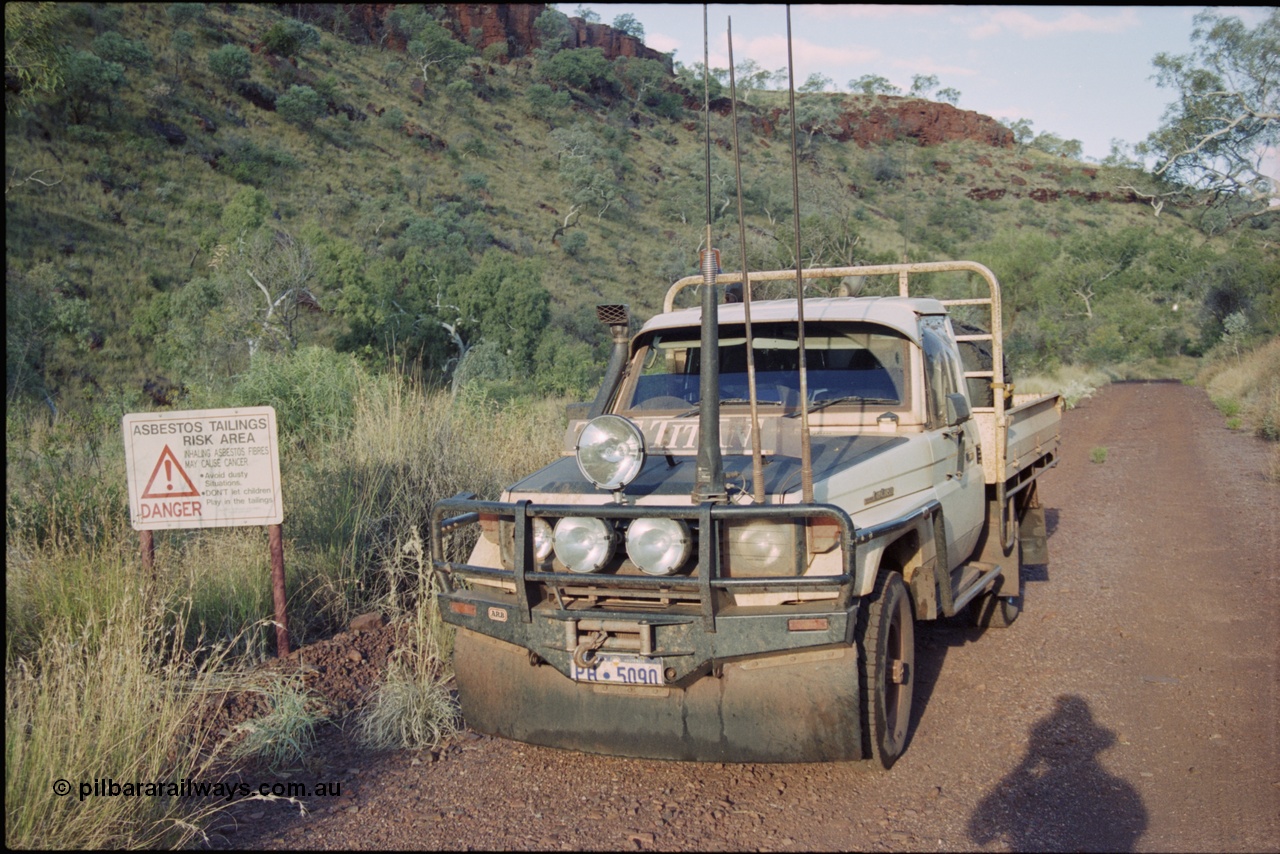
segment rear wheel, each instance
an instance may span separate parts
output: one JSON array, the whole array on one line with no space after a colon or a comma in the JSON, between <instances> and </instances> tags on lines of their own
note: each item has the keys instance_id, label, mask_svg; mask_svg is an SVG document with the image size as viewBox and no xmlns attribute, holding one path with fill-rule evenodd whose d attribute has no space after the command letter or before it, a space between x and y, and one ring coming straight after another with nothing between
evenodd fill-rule
<instances>
[{"instance_id":1,"label":"rear wheel","mask_svg":"<svg viewBox=\"0 0 1280 854\"><path fill-rule=\"evenodd\" d=\"M998 596L988 593L977 597L970 605L970 615L974 625L984 628L994 627L999 628L1006 628L1012 625L1020 613L1021 605L1021 596L1013 598Z\"/></svg>"},{"instance_id":2,"label":"rear wheel","mask_svg":"<svg viewBox=\"0 0 1280 854\"><path fill-rule=\"evenodd\" d=\"M1021 562L1021 544L1016 542L1014 548L1017 559L1015 564L1017 576L1002 578L1000 592L1006 595L997 595L991 592L985 593L974 599L969 605L970 617L974 625L983 628L1006 628L1012 625L1020 614L1022 599L1020 583ZM1013 596L1007 595L1010 586L1017 594Z\"/></svg>"},{"instance_id":3,"label":"rear wheel","mask_svg":"<svg viewBox=\"0 0 1280 854\"><path fill-rule=\"evenodd\" d=\"M893 765L905 750L910 723L914 676L914 614L912 604L901 575L895 572L884 572L877 579L875 590L863 603L859 619L859 641L862 669L861 700L863 705L864 753L887 769Z\"/></svg>"}]
</instances>

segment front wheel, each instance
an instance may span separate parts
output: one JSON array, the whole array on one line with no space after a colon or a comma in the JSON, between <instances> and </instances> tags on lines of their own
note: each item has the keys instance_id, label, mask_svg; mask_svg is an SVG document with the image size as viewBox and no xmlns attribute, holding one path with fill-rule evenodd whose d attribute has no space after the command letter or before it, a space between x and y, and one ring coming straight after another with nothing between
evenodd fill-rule
<instances>
[{"instance_id":1,"label":"front wheel","mask_svg":"<svg viewBox=\"0 0 1280 854\"><path fill-rule=\"evenodd\" d=\"M859 643L862 666L861 702L863 706L864 752L888 770L905 751L911 715L914 675L914 610L901 575L895 572L884 572L877 578L875 590L863 603L859 617Z\"/></svg>"}]
</instances>

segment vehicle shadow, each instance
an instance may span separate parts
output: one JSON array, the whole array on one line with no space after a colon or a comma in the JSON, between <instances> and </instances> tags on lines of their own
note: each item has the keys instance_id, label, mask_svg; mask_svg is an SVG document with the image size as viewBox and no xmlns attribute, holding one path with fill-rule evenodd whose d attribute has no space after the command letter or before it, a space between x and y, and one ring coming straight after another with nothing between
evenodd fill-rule
<instances>
[{"instance_id":1,"label":"vehicle shadow","mask_svg":"<svg viewBox=\"0 0 1280 854\"><path fill-rule=\"evenodd\" d=\"M987 793L968 820L967 832L970 842L985 846L996 840L1015 851L1132 851L1148 825L1148 813L1138 792L1130 783L1105 771L1096 756L1116 743L1115 733L1096 722L1087 701L1076 695L1061 695L1051 713L1032 726L1027 752L1020 764Z\"/></svg>"},{"instance_id":2,"label":"vehicle shadow","mask_svg":"<svg viewBox=\"0 0 1280 854\"><path fill-rule=\"evenodd\" d=\"M952 617L915 623L915 670L911 719L909 729L908 748L924 715L944 666L945 659L950 649L961 647L980 638L984 630L971 624L966 610Z\"/></svg>"}]
</instances>

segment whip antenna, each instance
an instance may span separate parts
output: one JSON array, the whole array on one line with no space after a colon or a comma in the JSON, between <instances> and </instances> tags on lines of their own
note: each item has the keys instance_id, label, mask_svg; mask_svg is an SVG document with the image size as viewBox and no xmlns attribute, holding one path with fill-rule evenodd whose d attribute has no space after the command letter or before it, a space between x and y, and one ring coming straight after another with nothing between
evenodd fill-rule
<instances>
[{"instance_id":1,"label":"whip antenna","mask_svg":"<svg viewBox=\"0 0 1280 854\"><path fill-rule=\"evenodd\" d=\"M810 433L804 310L804 290L802 272L797 142L795 96L794 64L792 54L792 37L790 3L786 7L792 173L793 189L794 241L796 272L797 314L798 329L797 342L801 407L801 461L802 499L805 504L814 502Z\"/></svg>"},{"instance_id":2,"label":"whip antenna","mask_svg":"<svg viewBox=\"0 0 1280 854\"><path fill-rule=\"evenodd\" d=\"M700 266L703 277L701 308L699 433L695 483L691 496L694 503L727 501L720 444L719 405L719 347L716 290L716 277L719 271L719 252L712 248L711 163L709 76L708 7L704 3L704 100L706 159L706 231Z\"/></svg>"},{"instance_id":3,"label":"whip antenna","mask_svg":"<svg viewBox=\"0 0 1280 854\"><path fill-rule=\"evenodd\" d=\"M749 276L745 225L743 205L740 152L732 35L732 21L728 18L728 48L732 111L732 133L735 168L740 247L742 254L742 278L746 363L750 409L752 447L753 501L758 504L764 503L765 495L758 405L751 314L752 290Z\"/></svg>"}]
</instances>

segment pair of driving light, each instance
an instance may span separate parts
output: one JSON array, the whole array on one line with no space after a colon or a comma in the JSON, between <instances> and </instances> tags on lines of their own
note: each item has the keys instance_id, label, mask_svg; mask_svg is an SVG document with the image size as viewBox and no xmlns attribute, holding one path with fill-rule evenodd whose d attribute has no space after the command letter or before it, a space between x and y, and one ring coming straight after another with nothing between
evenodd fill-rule
<instances>
[{"instance_id":1,"label":"pair of driving light","mask_svg":"<svg viewBox=\"0 0 1280 854\"><path fill-rule=\"evenodd\" d=\"M564 517L558 521L553 529L544 519L533 519L533 537L535 556L538 562L544 562L554 549L556 557L569 570L576 573L594 573L603 568L614 556L617 544L616 529L603 519L589 517ZM671 575L683 566L690 555L692 539L688 525L683 520L663 518L633 520L628 528L626 538L627 556L639 569L649 575L662 576Z\"/></svg>"},{"instance_id":2,"label":"pair of driving light","mask_svg":"<svg viewBox=\"0 0 1280 854\"><path fill-rule=\"evenodd\" d=\"M618 491L630 484L642 471L646 456L643 434L633 422L617 415L603 415L591 420L579 434L576 457L581 473L598 488ZM612 525L599 518L565 516L556 523L554 530L543 520L535 518L533 529L535 553L539 561L545 561L553 550L562 564L574 573L593 573L603 568L613 557L617 546L617 533ZM627 555L645 573L657 576L671 575L688 559L692 540L687 523L674 519L638 519L631 522L626 535Z\"/></svg>"}]
</instances>

